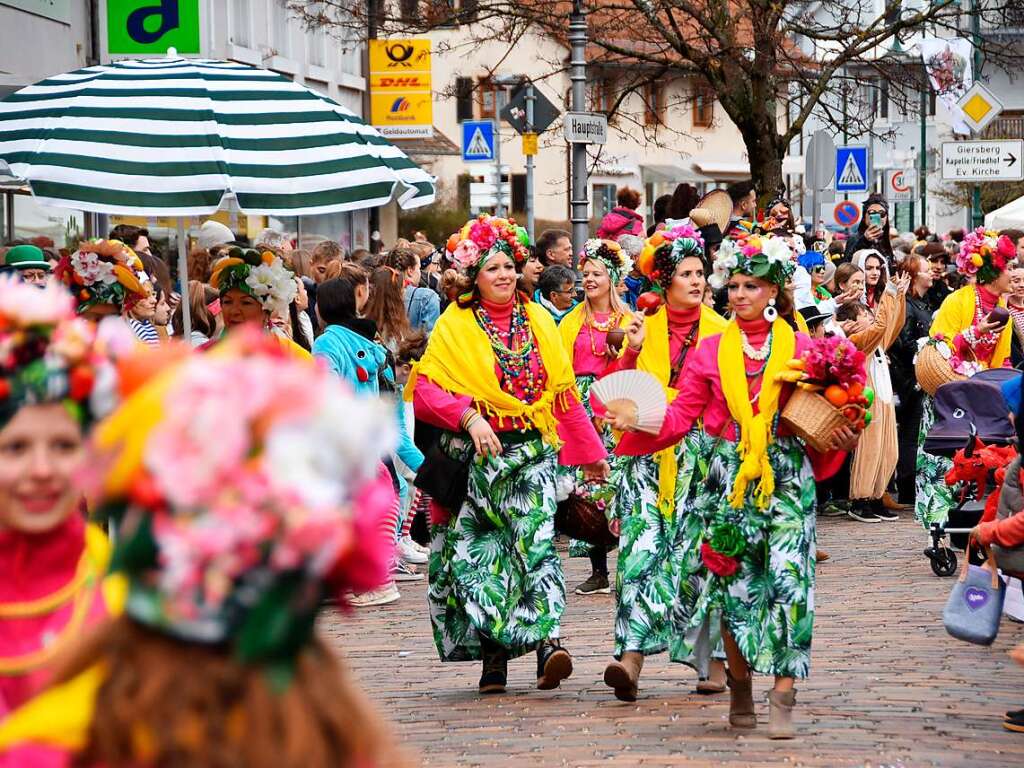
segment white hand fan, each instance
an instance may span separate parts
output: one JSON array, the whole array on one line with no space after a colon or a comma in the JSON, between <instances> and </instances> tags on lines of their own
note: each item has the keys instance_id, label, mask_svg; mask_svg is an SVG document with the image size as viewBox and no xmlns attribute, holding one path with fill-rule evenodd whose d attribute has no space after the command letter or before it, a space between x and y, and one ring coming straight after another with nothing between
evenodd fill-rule
<instances>
[{"instance_id":1,"label":"white hand fan","mask_svg":"<svg viewBox=\"0 0 1024 768\"><path fill-rule=\"evenodd\" d=\"M646 372L635 370L625 370L613 373L597 381L591 386L590 393L595 396L610 410L619 410L617 401L624 401L636 409L637 417L636 429L656 435L660 432L668 405L664 387L654 376Z\"/></svg>"}]
</instances>

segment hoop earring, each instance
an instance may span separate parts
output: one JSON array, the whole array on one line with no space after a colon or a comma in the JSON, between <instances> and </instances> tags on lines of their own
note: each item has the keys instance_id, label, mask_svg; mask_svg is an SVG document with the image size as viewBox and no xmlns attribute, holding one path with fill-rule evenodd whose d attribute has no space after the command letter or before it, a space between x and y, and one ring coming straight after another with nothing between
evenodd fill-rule
<instances>
[{"instance_id":1,"label":"hoop earring","mask_svg":"<svg viewBox=\"0 0 1024 768\"><path fill-rule=\"evenodd\" d=\"M776 300L774 297L769 299L768 304L763 311L763 319L769 323L773 323L778 317L778 312L775 307Z\"/></svg>"}]
</instances>

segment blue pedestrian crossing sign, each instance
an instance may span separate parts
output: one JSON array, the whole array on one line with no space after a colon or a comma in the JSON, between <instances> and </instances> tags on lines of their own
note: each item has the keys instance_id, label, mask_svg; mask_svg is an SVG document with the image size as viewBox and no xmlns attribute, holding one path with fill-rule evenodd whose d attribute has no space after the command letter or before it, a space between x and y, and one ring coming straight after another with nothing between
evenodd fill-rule
<instances>
[{"instance_id":1,"label":"blue pedestrian crossing sign","mask_svg":"<svg viewBox=\"0 0 1024 768\"><path fill-rule=\"evenodd\" d=\"M488 119L478 121L466 121L462 123L462 159L467 162L482 161L495 161L494 142L495 138L494 123Z\"/></svg>"},{"instance_id":2,"label":"blue pedestrian crossing sign","mask_svg":"<svg viewBox=\"0 0 1024 768\"><path fill-rule=\"evenodd\" d=\"M866 192L870 187L868 166L869 162L868 147L864 146L845 146L836 148L835 192Z\"/></svg>"}]
</instances>

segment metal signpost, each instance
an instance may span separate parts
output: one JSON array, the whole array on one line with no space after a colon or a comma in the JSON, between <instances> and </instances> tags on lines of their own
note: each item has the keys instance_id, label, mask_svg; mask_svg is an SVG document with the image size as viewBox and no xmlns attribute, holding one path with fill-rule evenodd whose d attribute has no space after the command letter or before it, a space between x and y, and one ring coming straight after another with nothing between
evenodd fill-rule
<instances>
[{"instance_id":1,"label":"metal signpost","mask_svg":"<svg viewBox=\"0 0 1024 768\"><path fill-rule=\"evenodd\" d=\"M571 156L572 177L570 206L571 214L573 250L575 264L575 255L581 251L589 233L587 151L587 143L572 143ZM571 46L571 70L570 79L572 83L571 104L573 113L580 113L585 111L586 81L586 59L587 25L582 0L574 0L570 18L568 38ZM567 124L573 116L568 115L566 119Z\"/></svg>"},{"instance_id":2,"label":"metal signpost","mask_svg":"<svg viewBox=\"0 0 1024 768\"><path fill-rule=\"evenodd\" d=\"M509 123L523 138L523 153L526 157L526 205L527 223L526 228L532 241L534 237L534 157L537 151L537 136L548 128L560 115L559 110L526 78L518 78L525 81L525 85L516 90L507 104L499 113L500 118Z\"/></svg>"}]
</instances>

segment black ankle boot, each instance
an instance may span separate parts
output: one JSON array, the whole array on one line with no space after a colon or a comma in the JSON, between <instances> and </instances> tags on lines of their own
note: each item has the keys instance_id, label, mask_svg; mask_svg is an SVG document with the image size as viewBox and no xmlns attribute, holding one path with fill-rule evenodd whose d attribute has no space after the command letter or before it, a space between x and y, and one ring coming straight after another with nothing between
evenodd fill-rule
<instances>
[{"instance_id":1,"label":"black ankle boot","mask_svg":"<svg viewBox=\"0 0 1024 768\"><path fill-rule=\"evenodd\" d=\"M489 639L481 638L482 664L482 673L479 683L479 692L483 694L505 693L507 684L507 663L508 655L506 649Z\"/></svg>"},{"instance_id":2,"label":"black ankle boot","mask_svg":"<svg viewBox=\"0 0 1024 768\"><path fill-rule=\"evenodd\" d=\"M537 687L541 690L551 690L559 687L561 681L571 676L573 667L571 655L561 646L559 640L546 640L537 648Z\"/></svg>"}]
</instances>

